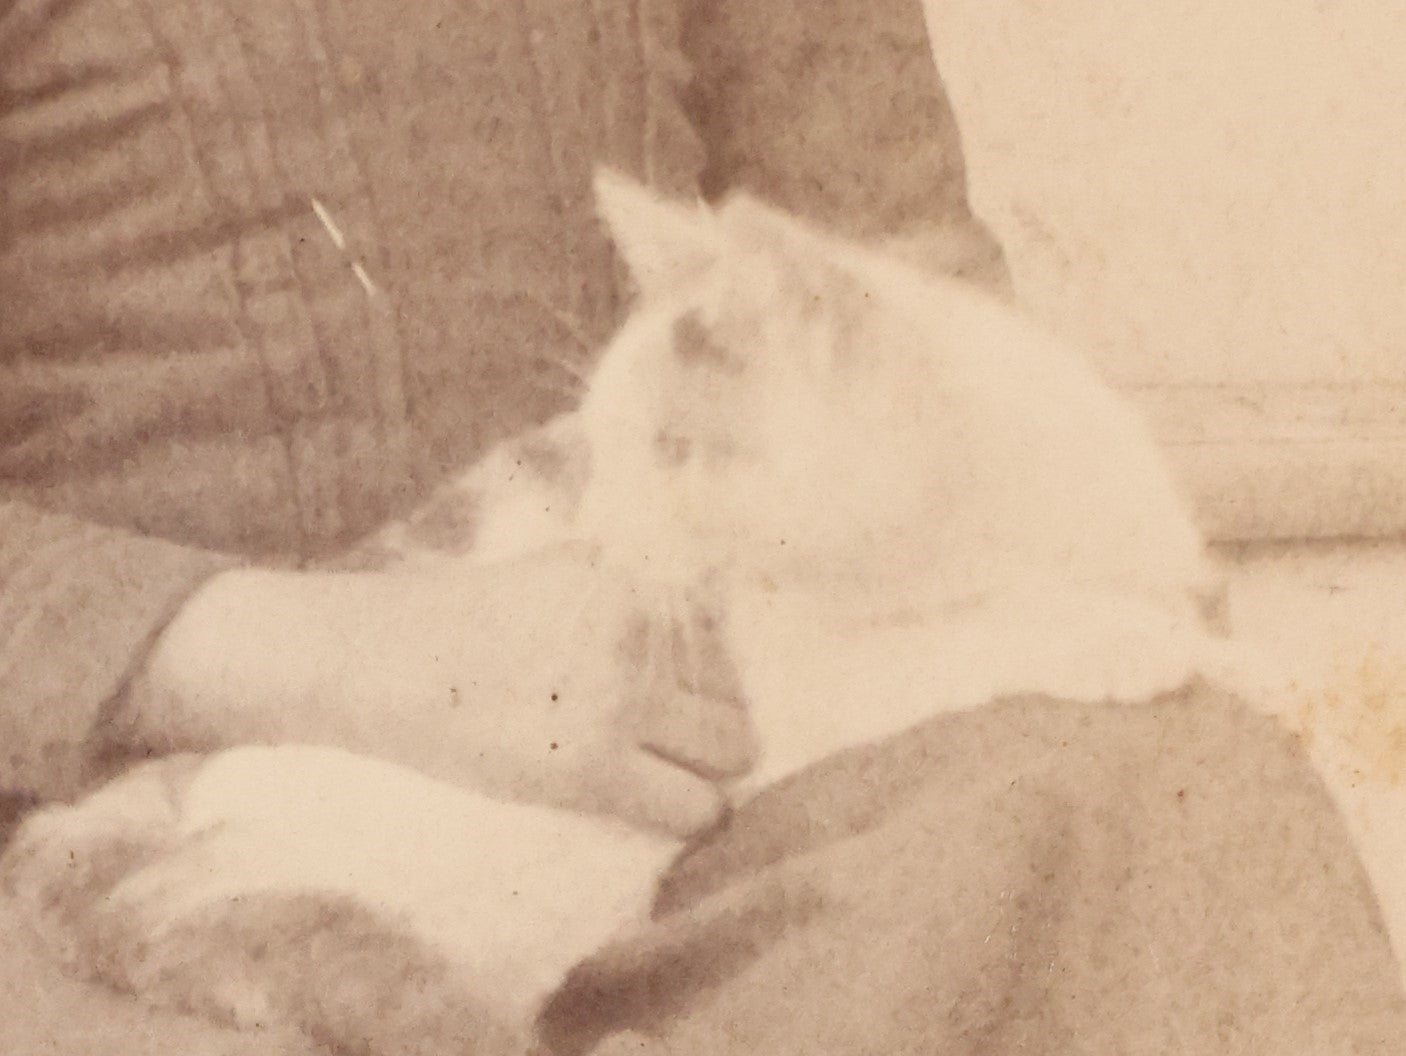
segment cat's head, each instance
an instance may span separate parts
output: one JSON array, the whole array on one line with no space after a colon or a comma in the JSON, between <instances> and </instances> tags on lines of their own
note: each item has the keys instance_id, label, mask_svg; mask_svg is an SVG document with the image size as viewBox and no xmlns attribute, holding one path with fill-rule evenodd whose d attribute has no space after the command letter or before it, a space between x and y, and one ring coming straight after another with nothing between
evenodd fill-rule
<instances>
[{"instance_id":1,"label":"cat's head","mask_svg":"<svg viewBox=\"0 0 1406 1056\"><path fill-rule=\"evenodd\" d=\"M686 575L719 563L742 563L759 569L825 562L838 574L871 575L871 569L838 567L912 532L934 500L920 454L930 447L933 407L925 399L924 373L936 369L934 357L924 353L904 301L923 280L914 272L808 227L744 195L735 196L716 209L667 201L615 174L602 173L596 182L600 211L639 290L637 309L601 358L580 409L591 457L591 481L582 514L599 530L651 561L682 565Z\"/></svg>"}]
</instances>

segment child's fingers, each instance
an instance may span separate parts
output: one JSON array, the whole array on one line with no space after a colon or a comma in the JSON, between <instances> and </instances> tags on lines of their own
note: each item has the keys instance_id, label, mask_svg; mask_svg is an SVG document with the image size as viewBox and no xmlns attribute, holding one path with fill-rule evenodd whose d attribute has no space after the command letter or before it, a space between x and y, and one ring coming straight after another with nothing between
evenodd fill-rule
<instances>
[{"instance_id":1,"label":"child's fingers","mask_svg":"<svg viewBox=\"0 0 1406 1056\"><path fill-rule=\"evenodd\" d=\"M597 795L601 796L600 809L639 827L681 839L690 838L716 825L722 818L726 805L722 792L715 784L650 752L641 750L624 753L614 765L603 769L598 776Z\"/></svg>"}]
</instances>

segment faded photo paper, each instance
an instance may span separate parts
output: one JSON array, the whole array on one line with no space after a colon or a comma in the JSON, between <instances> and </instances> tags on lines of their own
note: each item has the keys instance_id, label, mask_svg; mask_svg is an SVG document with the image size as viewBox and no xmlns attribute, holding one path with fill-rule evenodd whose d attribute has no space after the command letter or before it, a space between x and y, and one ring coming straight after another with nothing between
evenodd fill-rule
<instances>
[{"instance_id":1,"label":"faded photo paper","mask_svg":"<svg viewBox=\"0 0 1406 1056\"><path fill-rule=\"evenodd\" d=\"M1403 170L1406 15L1386 1L1141 7L995 0L426 0L411 7L374 0L0 0L0 1051L18 1056L564 1056L689 1053L1389 1056L1406 1046L1406 549Z\"/></svg>"}]
</instances>

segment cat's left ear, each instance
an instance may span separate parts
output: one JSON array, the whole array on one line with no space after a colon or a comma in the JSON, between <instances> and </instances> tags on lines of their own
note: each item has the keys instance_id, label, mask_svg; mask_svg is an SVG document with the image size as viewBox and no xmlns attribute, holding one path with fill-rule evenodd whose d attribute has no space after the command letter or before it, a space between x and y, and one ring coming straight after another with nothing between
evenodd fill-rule
<instances>
[{"instance_id":1,"label":"cat's left ear","mask_svg":"<svg viewBox=\"0 0 1406 1056\"><path fill-rule=\"evenodd\" d=\"M715 215L702 203L692 207L662 198L641 184L612 169L602 167L597 170L594 183L598 211L638 287L647 296L670 292L699 277L717 262L722 253L723 241Z\"/></svg>"},{"instance_id":2,"label":"cat's left ear","mask_svg":"<svg viewBox=\"0 0 1406 1056\"><path fill-rule=\"evenodd\" d=\"M765 252L796 260L806 260L818 265L831 264L847 245L844 239L763 201L744 191L734 191L718 209L718 224L731 246L743 252Z\"/></svg>"},{"instance_id":3,"label":"cat's left ear","mask_svg":"<svg viewBox=\"0 0 1406 1056\"><path fill-rule=\"evenodd\" d=\"M853 246L743 192L735 192L718 211L718 224L736 256L761 262L771 270L780 289L804 301L820 297L835 308L852 302L857 306L867 297L865 287L848 262Z\"/></svg>"}]
</instances>

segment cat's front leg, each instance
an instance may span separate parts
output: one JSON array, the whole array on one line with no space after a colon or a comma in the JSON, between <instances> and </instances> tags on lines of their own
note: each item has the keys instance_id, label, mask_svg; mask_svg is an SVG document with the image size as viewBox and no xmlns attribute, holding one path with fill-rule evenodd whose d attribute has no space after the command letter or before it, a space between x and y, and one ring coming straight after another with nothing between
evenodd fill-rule
<instances>
[{"instance_id":1,"label":"cat's front leg","mask_svg":"<svg viewBox=\"0 0 1406 1056\"><path fill-rule=\"evenodd\" d=\"M26 819L0 861L0 876L6 896L17 902L45 952L72 974L133 993L150 1004L200 1013L241 1028L273 1021L271 995L229 964L231 951L239 945L229 927L207 919L195 927L172 927L174 885L151 881L176 869L187 874L216 870L216 843L206 834L190 835L183 824L183 802L204 761L200 756L184 756L139 766L77 804L51 806Z\"/></svg>"},{"instance_id":2,"label":"cat's front leg","mask_svg":"<svg viewBox=\"0 0 1406 1056\"><path fill-rule=\"evenodd\" d=\"M179 756L144 765L115 780L79 804L50 806L27 817L0 858L0 890L19 905L45 951L71 971L118 984L126 969L126 952L144 938L131 920L114 911L108 896L117 884L173 847L178 841L181 793L201 765L199 756Z\"/></svg>"},{"instance_id":3,"label":"cat's front leg","mask_svg":"<svg viewBox=\"0 0 1406 1056\"><path fill-rule=\"evenodd\" d=\"M961 624L953 640L952 654L972 657L971 671L990 673L990 697L1037 693L1071 701L1137 703L1180 688L1207 671L1219 648L1189 599L1182 605L1149 601L1124 594L1072 587L1045 591L1016 592Z\"/></svg>"},{"instance_id":4,"label":"cat's front leg","mask_svg":"<svg viewBox=\"0 0 1406 1056\"><path fill-rule=\"evenodd\" d=\"M321 892L255 891L208 903L158 925L158 931L128 954L124 987L153 1003L186 1011L245 1030L271 1025L292 1026L335 1051L377 1056L525 1056L533 1047L533 1017L488 996L491 990L396 916L380 912L354 898Z\"/></svg>"},{"instance_id":5,"label":"cat's front leg","mask_svg":"<svg viewBox=\"0 0 1406 1056\"><path fill-rule=\"evenodd\" d=\"M561 811L499 803L394 766L336 751L292 747L235 749L207 759L179 760L142 767L77 805L41 811L20 830L4 861L5 890L22 902L43 943L74 971L160 1004L244 1028L276 1023L296 1027L314 1038L370 1055L509 1056L528 1050L535 1013L573 965L648 912L656 878L676 851L674 843Z\"/></svg>"}]
</instances>

